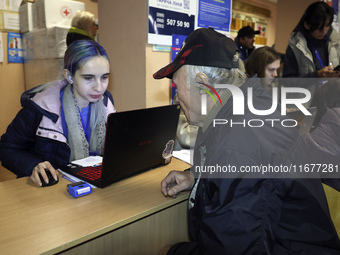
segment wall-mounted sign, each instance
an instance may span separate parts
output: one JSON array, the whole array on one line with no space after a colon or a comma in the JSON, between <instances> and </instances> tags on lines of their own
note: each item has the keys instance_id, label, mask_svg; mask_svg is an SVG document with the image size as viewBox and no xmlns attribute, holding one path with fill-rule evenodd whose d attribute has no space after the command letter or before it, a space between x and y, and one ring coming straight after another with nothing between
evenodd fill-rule
<instances>
[{"instance_id":1,"label":"wall-mounted sign","mask_svg":"<svg viewBox=\"0 0 340 255\"><path fill-rule=\"evenodd\" d=\"M149 8L148 25L149 29L148 36L148 44L159 44L171 46L172 42L172 34L184 35L188 35L195 30L195 19L197 0L149 0Z\"/></svg>"},{"instance_id":2,"label":"wall-mounted sign","mask_svg":"<svg viewBox=\"0 0 340 255\"><path fill-rule=\"evenodd\" d=\"M185 35L179 35L173 34L172 37L172 61L174 60L178 52L180 51L181 47L187 36ZM174 98L177 92L177 88L175 84L172 81L171 86L171 104L174 104Z\"/></svg>"},{"instance_id":3,"label":"wall-mounted sign","mask_svg":"<svg viewBox=\"0 0 340 255\"><path fill-rule=\"evenodd\" d=\"M231 15L231 11L232 7L231 0L218 1L214 0L200 0L198 7L198 24L197 22L198 27L204 27L206 28L211 27L217 30L225 32L229 32L230 28Z\"/></svg>"},{"instance_id":4,"label":"wall-mounted sign","mask_svg":"<svg viewBox=\"0 0 340 255\"><path fill-rule=\"evenodd\" d=\"M23 52L22 45L21 34L19 33L9 32L8 35L8 62L11 63L23 63Z\"/></svg>"}]
</instances>

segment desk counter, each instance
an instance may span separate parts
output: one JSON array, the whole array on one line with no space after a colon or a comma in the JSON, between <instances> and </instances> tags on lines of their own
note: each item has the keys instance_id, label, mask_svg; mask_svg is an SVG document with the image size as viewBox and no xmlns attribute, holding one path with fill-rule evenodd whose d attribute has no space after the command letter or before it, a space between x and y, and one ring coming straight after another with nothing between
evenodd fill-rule
<instances>
[{"instance_id":1,"label":"desk counter","mask_svg":"<svg viewBox=\"0 0 340 255\"><path fill-rule=\"evenodd\" d=\"M68 194L65 186L70 183L59 175L59 184L49 187L37 187L29 177L2 182L0 184L1 203L0 208L0 246L1 254L54 254L58 253L73 254L156 254L165 244L188 240L187 234L186 203L188 192L182 193L174 199L164 197L160 191L160 183L170 170L185 170L189 165L173 157L170 164L143 173L121 181L103 189L93 189L93 194L75 199Z\"/></svg>"}]
</instances>

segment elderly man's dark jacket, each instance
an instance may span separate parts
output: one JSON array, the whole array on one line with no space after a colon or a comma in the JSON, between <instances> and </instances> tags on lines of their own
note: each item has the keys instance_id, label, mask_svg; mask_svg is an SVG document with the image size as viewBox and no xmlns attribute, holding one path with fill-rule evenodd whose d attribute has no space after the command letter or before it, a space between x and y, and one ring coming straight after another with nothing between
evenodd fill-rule
<instances>
[{"instance_id":1,"label":"elderly man's dark jacket","mask_svg":"<svg viewBox=\"0 0 340 255\"><path fill-rule=\"evenodd\" d=\"M340 242L331 219L326 198L321 181L315 174L301 174L294 172L294 168L298 170L299 165L308 161L309 156L306 152L306 143L300 136L296 128L282 126L282 120L289 118L276 111L269 116L253 115L245 105L245 115L233 115L233 101L231 97L218 113L215 119L228 120L228 124L211 126L203 133L201 128L196 141L193 171L197 177L195 170L203 166L234 166L238 172L231 173L225 172L219 175L203 172L200 178L196 180L197 185L192 191L189 203L193 205L189 210L189 230L191 242L178 243L170 248L169 254L255 254L272 254L276 255L295 254L303 255L340 254ZM258 109L270 109L272 101L270 92L257 81L251 79L241 87L247 103L247 88L252 88L254 107ZM272 167L287 167L291 172L275 172L269 175L253 174L241 172L242 167L250 167L255 166L261 169ZM230 123L231 119L235 122L246 124L236 124L231 127ZM265 125L259 127L250 127L255 125L260 126L261 119ZM274 126L268 119L276 119Z\"/></svg>"}]
</instances>

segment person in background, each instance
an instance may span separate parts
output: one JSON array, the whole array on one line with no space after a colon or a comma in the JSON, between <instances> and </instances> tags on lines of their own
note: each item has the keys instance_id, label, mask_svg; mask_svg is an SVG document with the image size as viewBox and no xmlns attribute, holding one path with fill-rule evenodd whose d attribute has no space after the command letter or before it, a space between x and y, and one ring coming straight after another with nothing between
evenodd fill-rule
<instances>
[{"instance_id":1,"label":"person in background","mask_svg":"<svg viewBox=\"0 0 340 255\"><path fill-rule=\"evenodd\" d=\"M249 58L244 61L246 72L249 77L253 77L255 75L261 79L261 83L267 88L271 90L274 80L278 75L277 71L280 67L281 58L281 54L277 52L273 48L268 46L265 46L260 48L255 49Z\"/></svg>"},{"instance_id":2,"label":"person in background","mask_svg":"<svg viewBox=\"0 0 340 255\"><path fill-rule=\"evenodd\" d=\"M13 172L19 177L28 176L38 185L42 185L39 176L39 173L48 184L48 180L45 170L50 171L53 177L57 180L57 173L55 169L74 160L84 158L90 155L103 155L107 115L116 112L112 96L107 90L110 72L109 58L104 48L93 40L78 40L71 44L66 51L64 57L64 68L63 72L65 79L38 86L23 93L21 97L22 108L7 129L6 133L2 135L0 142L0 160L3 166Z\"/></svg>"},{"instance_id":3,"label":"person in background","mask_svg":"<svg viewBox=\"0 0 340 255\"><path fill-rule=\"evenodd\" d=\"M334 71L334 68L340 64L340 47L339 43L336 39L336 31L333 30L331 26L333 21L334 11L328 4L322 1L318 1L308 6L298 24L293 31L290 37L286 51L283 72L283 77L339 77L340 72Z\"/></svg>"},{"instance_id":4,"label":"person in background","mask_svg":"<svg viewBox=\"0 0 340 255\"><path fill-rule=\"evenodd\" d=\"M95 17L93 14L87 11L80 11L78 10L72 18L71 27L68 31L66 41L67 47L73 42L77 40L94 40L97 33L98 27Z\"/></svg>"},{"instance_id":5,"label":"person in background","mask_svg":"<svg viewBox=\"0 0 340 255\"><path fill-rule=\"evenodd\" d=\"M323 86L318 87L318 88L315 92L315 96L313 99L313 103L312 103L317 109L317 114L315 120L315 126L317 126L321 119L329 109L335 108L339 108L340 106L340 81L337 79L329 79L327 83Z\"/></svg>"},{"instance_id":6,"label":"person in background","mask_svg":"<svg viewBox=\"0 0 340 255\"><path fill-rule=\"evenodd\" d=\"M238 32L238 34L234 41L239 49L240 57L243 61L247 59L251 54L255 48L254 45L255 39L255 35L260 34L260 31L254 31L253 27L247 26L246 26L241 28Z\"/></svg>"},{"instance_id":7,"label":"person in background","mask_svg":"<svg viewBox=\"0 0 340 255\"><path fill-rule=\"evenodd\" d=\"M309 164L318 159L322 158L324 160L315 162L329 165L333 164L334 168L338 167L340 155L340 83L339 79L329 79L327 83L320 87L316 90L313 104L317 107L317 114L313 124L313 130L303 135L302 137L305 144L305 151L309 153ZM322 180L324 183L338 191L340 191L340 178L334 178L334 176L327 174L327 171L324 171L325 175ZM338 170L334 169L333 172L338 172ZM329 178L330 175L333 178Z\"/></svg>"},{"instance_id":8,"label":"person in background","mask_svg":"<svg viewBox=\"0 0 340 255\"><path fill-rule=\"evenodd\" d=\"M257 109L269 109L272 104L271 93L256 79L246 79L242 62L239 58L237 47L232 40L210 28L200 28L190 34L172 63L164 67L154 74L154 79L171 78L177 87L178 100L189 123L200 127L196 140L193 166L190 171L171 171L161 183L161 192L166 196L172 197L184 190L191 190L188 202L188 226L190 241L164 246L160 254L303 254L340 254L340 242L329 214L328 207L321 181L316 178L295 178L295 173L260 175L241 171L245 167L256 167L267 166L276 167L294 164L290 157L299 158L305 154L298 146L301 139L296 129L278 125L274 127L268 122L264 121L260 128L241 124L253 120L275 119L279 121L284 118L278 110L269 115L263 116L252 113L246 103L244 114L233 114L233 107L239 100L233 99L229 89L223 90L216 85L229 84L230 88L243 94L245 103L249 98L248 90L252 91L253 106ZM215 96L202 97L204 90ZM202 114L202 102L205 102L206 114ZM215 120L229 120L217 125ZM236 172L228 171L228 167L234 168ZM223 171L216 171L219 165ZM215 168L216 172L208 171Z\"/></svg>"}]
</instances>

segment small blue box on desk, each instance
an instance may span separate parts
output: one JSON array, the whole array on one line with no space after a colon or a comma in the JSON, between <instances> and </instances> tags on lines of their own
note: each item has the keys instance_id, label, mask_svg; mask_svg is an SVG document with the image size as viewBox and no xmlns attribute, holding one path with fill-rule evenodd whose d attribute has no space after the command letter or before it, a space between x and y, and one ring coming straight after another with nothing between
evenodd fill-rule
<instances>
[{"instance_id":1,"label":"small blue box on desk","mask_svg":"<svg viewBox=\"0 0 340 255\"><path fill-rule=\"evenodd\" d=\"M76 198L87 195L92 193L92 187L88 184L84 182L80 182L69 184L67 185L68 193L75 198Z\"/></svg>"}]
</instances>

